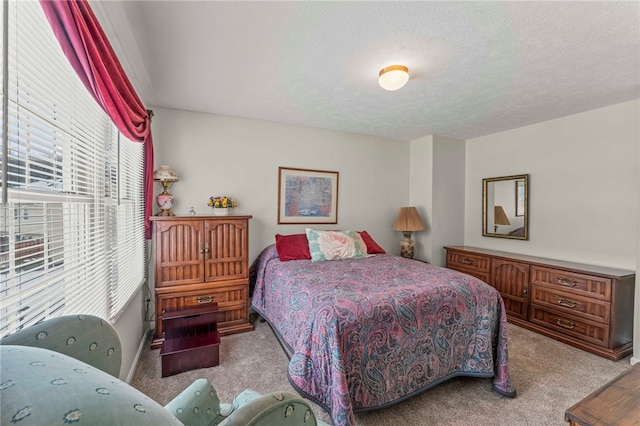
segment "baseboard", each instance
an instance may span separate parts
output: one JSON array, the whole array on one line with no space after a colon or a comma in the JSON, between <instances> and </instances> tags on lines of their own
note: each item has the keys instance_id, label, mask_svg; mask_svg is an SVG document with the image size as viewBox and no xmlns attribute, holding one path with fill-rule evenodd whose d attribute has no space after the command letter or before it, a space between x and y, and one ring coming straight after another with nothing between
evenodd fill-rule
<instances>
[{"instance_id":1,"label":"baseboard","mask_svg":"<svg viewBox=\"0 0 640 426\"><path fill-rule=\"evenodd\" d=\"M631 365L635 365L635 364L640 362L640 357L632 356L630 359L630 363Z\"/></svg>"},{"instance_id":2,"label":"baseboard","mask_svg":"<svg viewBox=\"0 0 640 426\"><path fill-rule=\"evenodd\" d=\"M143 351L149 343L149 336L152 330L149 326L148 326L143 335L129 372L126 378L126 383L130 384L134 377L137 366Z\"/></svg>"}]
</instances>

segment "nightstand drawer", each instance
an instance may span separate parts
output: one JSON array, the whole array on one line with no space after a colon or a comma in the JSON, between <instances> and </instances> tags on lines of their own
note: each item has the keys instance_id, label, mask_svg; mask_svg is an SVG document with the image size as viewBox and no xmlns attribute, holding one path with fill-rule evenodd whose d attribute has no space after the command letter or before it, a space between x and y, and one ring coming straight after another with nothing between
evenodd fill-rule
<instances>
[{"instance_id":1,"label":"nightstand drawer","mask_svg":"<svg viewBox=\"0 0 640 426\"><path fill-rule=\"evenodd\" d=\"M610 321L610 303L571 293L561 291L551 288L536 285L532 285L531 297L530 302L544 307L551 308L566 313L568 317L579 317L608 325Z\"/></svg>"},{"instance_id":2,"label":"nightstand drawer","mask_svg":"<svg viewBox=\"0 0 640 426\"><path fill-rule=\"evenodd\" d=\"M447 253L447 267L458 270L464 269L469 271L489 273L491 266L491 258L479 255L478 255L450 250Z\"/></svg>"},{"instance_id":3,"label":"nightstand drawer","mask_svg":"<svg viewBox=\"0 0 640 426\"><path fill-rule=\"evenodd\" d=\"M531 283L543 285L565 290L572 293L607 301L611 301L611 280L607 278L559 270L532 265L531 270Z\"/></svg>"},{"instance_id":4,"label":"nightstand drawer","mask_svg":"<svg viewBox=\"0 0 640 426\"><path fill-rule=\"evenodd\" d=\"M572 315L566 315L551 310L541 309L534 305L530 305L530 310L529 321L550 329L561 332L565 335L573 337L592 344L605 347L608 345L609 329L607 325L593 323L589 321L580 319Z\"/></svg>"}]
</instances>

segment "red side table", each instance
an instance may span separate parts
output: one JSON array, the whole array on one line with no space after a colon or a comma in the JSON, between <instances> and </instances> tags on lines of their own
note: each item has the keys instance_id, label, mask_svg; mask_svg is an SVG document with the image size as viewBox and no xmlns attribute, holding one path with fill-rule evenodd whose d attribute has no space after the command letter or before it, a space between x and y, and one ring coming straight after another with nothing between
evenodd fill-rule
<instances>
[{"instance_id":1,"label":"red side table","mask_svg":"<svg viewBox=\"0 0 640 426\"><path fill-rule=\"evenodd\" d=\"M160 352L162 368L162 377L165 377L194 369L211 367L219 365L219 353L220 339L217 327L217 317L218 307L216 303L173 311L164 311L163 316L163 326L165 333L165 338Z\"/></svg>"}]
</instances>

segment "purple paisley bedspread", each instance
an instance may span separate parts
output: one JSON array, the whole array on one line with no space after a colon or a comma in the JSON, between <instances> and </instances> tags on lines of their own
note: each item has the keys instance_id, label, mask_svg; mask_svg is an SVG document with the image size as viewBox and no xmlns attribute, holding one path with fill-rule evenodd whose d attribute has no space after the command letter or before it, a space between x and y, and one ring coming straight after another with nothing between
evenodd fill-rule
<instances>
[{"instance_id":1,"label":"purple paisley bedspread","mask_svg":"<svg viewBox=\"0 0 640 426\"><path fill-rule=\"evenodd\" d=\"M254 264L255 282L252 305L270 324L289 353L288 373L290 381L303 395L325 407L329 412L335 426L353 425L353 411L380 408L398 402L455 376L493 377L493 389L506 396L516 396L508 372L507 323L502 298L494 288L471 276L436 266L387 254L380 254L370 258L320 262L306 260L280 261L274 244L264 250Z\"/></svg>"}]
</instances>

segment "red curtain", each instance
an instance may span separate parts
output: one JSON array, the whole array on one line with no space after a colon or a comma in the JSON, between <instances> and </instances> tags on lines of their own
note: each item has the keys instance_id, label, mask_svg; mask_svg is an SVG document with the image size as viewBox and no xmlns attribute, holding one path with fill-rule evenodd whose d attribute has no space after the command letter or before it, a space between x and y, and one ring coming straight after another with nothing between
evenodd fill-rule
<instances>
[{"instance_id":1,"label":"red curtain","mask_svg":"<svg viewBox=\"0 0 640 426\"><path fill-rule=\"evenodd\" d=\"M39 0L44 12L66 56L89 92L113 121L122 134L131 140L144 143L145 229L145 235L147 239L151 238L151 224L149 218L152 214L153 194L153 144L151 130L151 117L135 92L101 27L87 1L83 0Z\"/></svg>"}]
</instances>

